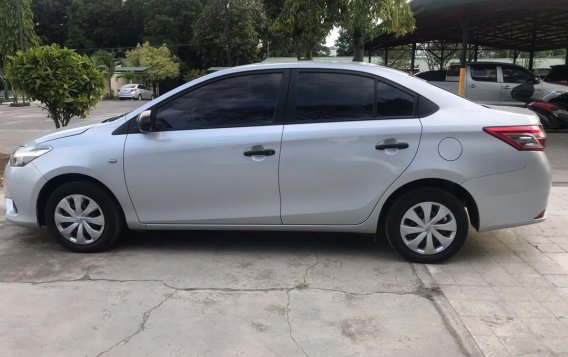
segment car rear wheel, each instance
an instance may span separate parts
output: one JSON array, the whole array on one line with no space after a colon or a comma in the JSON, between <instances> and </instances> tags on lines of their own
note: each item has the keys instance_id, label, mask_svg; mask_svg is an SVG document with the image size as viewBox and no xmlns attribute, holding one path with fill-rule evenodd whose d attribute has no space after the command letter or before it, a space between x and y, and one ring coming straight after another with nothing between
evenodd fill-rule
<instances>
[{"instance_id":1,"label":"car rear wheel","mask_svg":"<svg viewBox=\"0 0 568 357\"><path fill-rule=\"evenodd\" d=\"M452 194L441 189L435 188L424 188L405 193L394 202L389 211L386 221L386 233L390 244L398 253L408 260L419 263L436 263L441 262L455 255L463 245L467 236L469 225L467 214L463 203Z\"/></svg>"},{"instance_id":2,"label":"car rear wheel","mask_svg":"<svg viewBox=\"0 0 568 357\"><path fill-rule=\"evenodd\" d=\"M95 185L87 182L71 182L58 187L47 200L45 212L45 222L56 241L69 250L77 252L97 252L109 248L120 236L124 226L121 212L115 201L107 192Z\"/></svg>"}]
</instances>

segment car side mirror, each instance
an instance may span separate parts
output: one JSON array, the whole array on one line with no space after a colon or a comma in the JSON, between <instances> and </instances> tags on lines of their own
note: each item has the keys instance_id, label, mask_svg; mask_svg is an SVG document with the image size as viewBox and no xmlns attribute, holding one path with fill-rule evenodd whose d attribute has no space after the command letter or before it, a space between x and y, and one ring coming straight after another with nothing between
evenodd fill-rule
<instances>
[{"instance_id":1,"label":"car side mirror","mask_svg":"<svg viewBox=\"0 0 568 357\"><path fill-rule=\"evenodd\" d=\"M152 122L151 117L152 113L151 110L146 110L138 115L137 119L136 119L139 129L140 133L150 133L152 130Z\"/></svg>"},{"instance_id":2,"label":"car side mirror","mask_svg":"<svg viewBox=\"0 0 568 357\"><path fill-rule=\"evenodd\" d=\"M532 82L534 83L532 84L539 84L540 82L540 78L536 77L534 77Z\"/></svg>"}]
</instances>

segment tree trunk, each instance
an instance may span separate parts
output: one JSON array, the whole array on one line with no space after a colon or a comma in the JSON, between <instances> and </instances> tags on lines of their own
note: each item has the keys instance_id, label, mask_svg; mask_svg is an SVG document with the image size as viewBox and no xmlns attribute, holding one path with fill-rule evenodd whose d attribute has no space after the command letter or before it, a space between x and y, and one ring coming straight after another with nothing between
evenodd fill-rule
<instances>
[{"instance_id":1,"label":"tree trunk","mask_svg":"<svg viewBox=\"0 0 568 357\"><path fill-rule=\"evenodd\" d=\"M226 51L226 66L232 67L232 62L231 47L229 39L229 16L228 12L229 2L228 0L225 0L224 5L225 9L224 10L224 36Z\"/></svg>"},{"instance_id":2,"label":"tree trunk","mask_svg":"<svg viewBox=\"0 0 568 357\"><path fill-rule=\"evenodd\" d=\"M301 60L301 54L300 47L297 41L294 41L294 51L298 62L299 61Z\"/></svg>"},{"instance_id":3,"label":"tree trunk","mask_svg":"<svg viewBox=\"0 0 568 357\"><path fill-rule=\"evenodd\" d=\"M113 98L113 95L111 85L111 75L109 75L108 78L109 94L109 99Z\"/></svg>"},{"instance_id":4,"label":"tree trunk","mask_svg":"<svg viewBox=\"0 0 568 357\"><path fill-rule=\"evenodd\" d=\"M353 61L360 62L364 62L364 41L363 32L360 28L356 28L354 29L353 38L353 44L354 54Z\"/></svg>"}]
</instances>

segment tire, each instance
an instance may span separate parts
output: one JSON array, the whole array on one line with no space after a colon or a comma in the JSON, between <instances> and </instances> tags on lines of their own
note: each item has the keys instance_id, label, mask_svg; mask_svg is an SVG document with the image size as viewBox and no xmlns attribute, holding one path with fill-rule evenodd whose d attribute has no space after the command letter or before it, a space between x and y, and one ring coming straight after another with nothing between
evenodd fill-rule
<instances>
[{"instance_id":1,"label":"tire","mask_svg":"<svg viewBox=\"0 0 568 357\"><path fill-rule=\"evenodd\" d=\"M390 245L402 256L408 260L419 263L438 263L450 258L458 252L463 245L467 236L469 228L469 222L464 203L459 200L452 194L444 190L436 188L422 188L405 193L391 205L387 215L385 231ZM423 219L429 206L430 208L430 220ZM442 227L449 230L440 229Z\"/></svg>"},{"instance_id":2,"label":"tire","mask_svg":"<svg viewBox=\"0 0 568 357\"><path fill-rule=\"evenodd\" d=\"M142 96L140 93L137 98L140 102L142 100Z\"/></svg>"},{"instance_id":3,"label":"tire","mask_svg":"<svg viewBox=\"0 0 568 357\"><path fill-rule=\"evenodd\" d=\"M62 185L53 191L46 202L45 213L45 221L50 232L57 242L71 251L88 253L106 250L120 237L124 227L124 222L121 210L115 200L103 189L89 182L71 182ZM77 205L81 207L80 211L76 210ZM82 214L88 210L87 215Z\"/></svg>"},{"instance_id":4,"label":"tire","mask_svg":"<svg viewBox=\"0 0 568 357\"><path fill-rule=\"evenodd\" d=\"M152 94L150 98L150 100L154 100L155 98L154 94Z\"/></svg>"}]
</instances>

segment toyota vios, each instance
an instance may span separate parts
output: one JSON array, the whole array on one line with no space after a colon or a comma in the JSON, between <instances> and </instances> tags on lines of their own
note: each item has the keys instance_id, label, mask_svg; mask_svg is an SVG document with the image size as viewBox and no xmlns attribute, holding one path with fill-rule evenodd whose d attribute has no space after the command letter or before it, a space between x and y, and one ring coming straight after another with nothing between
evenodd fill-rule
<instances>
[{"instance_id":1,"label":"toyota vios","mask_svg":"<svg viewBox=\"0 0 568 357\"><path fill-rule=\"evenodd\" d=\"M483 107L398 71L377 66L358 64L330 64L305 62L292 64L250 65L217 72L188 83L122 117L95 125L59 131L27 142L14 151L5 172L6 219L15 223L34 227L46 225L57 241L71 251L97 252L112 245L126 228L136 230L221 229L352 232L385 236L396 251L411 261L435 263L453 256L465 242L470 224L479 231L543 222L550 188L550 168L544 152L545 135L536 116L528 112L513 112Z\"/></svg>"}]
</instances>

